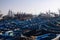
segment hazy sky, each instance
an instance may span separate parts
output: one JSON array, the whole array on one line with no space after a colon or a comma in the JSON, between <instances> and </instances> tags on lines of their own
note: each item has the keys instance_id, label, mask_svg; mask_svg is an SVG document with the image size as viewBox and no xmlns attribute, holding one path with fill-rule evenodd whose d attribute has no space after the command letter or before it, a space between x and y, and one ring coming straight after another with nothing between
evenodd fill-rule
<instances>
[{"instance_id":1,"label":"hazy sky","mask_svg":"<svg viewBox=\"0 0 60 40\"><path fill-rule=\"evenodd\" d=\"M21 12L19 11L24 12L36 14L39 14L40 12L44 12L48 10L55 11L57 11L58 8L60 8L60 0L0 0L0 9L2 12L2 13L6 14L7 13L9 9L15 12L18 12L16 11Z\"/></svg>"}]
</instances>

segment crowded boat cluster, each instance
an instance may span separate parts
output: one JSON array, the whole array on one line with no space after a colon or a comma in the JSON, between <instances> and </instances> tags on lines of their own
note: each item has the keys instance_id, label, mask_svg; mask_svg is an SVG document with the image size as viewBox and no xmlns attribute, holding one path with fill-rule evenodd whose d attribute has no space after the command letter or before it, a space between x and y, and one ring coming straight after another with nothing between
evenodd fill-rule
<instances>
[{"instance_id":1,"label":"crowded boat cluster","mask_svg":"<svg viewBox=\"0 0 60 40\"><path fill-rule=\"evenodd\" d=\"M7 15L4 15L4 17L1 13L0 18L0 39L3 40L52 40L57 37L60 33L60 13L58 14L57 14L54 12L50 12L50 9L49 12L43 13L38 14L40 15L34 15L21 12L22 13L17 12L17 14L15 14L10 10L9 10ZM57 39L59 40L59 38Z\"/></svg>"}]
</instances>

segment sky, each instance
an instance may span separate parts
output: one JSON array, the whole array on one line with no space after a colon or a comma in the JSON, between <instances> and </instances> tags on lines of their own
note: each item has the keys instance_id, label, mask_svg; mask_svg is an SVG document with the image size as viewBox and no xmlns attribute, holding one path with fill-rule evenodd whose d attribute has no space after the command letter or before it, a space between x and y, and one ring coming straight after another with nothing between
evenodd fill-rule
<instances>
[{"instance_id":1,"label":"sky","mask_svg":"<svg viewBox=\"0 0 60 40\"><path fill-rule=\"evenodd\" d=\"M37 14L36 15L40 13L41 12L45 12L49 10L54 11L52 12L57 12L58 10L59 8L60 10L60 0L0 0L0 9L2 14L7 14L9 9L10 10L11 10L16 13L17 12L24 12L33 14Z\"/></svg>"}]
</instances>

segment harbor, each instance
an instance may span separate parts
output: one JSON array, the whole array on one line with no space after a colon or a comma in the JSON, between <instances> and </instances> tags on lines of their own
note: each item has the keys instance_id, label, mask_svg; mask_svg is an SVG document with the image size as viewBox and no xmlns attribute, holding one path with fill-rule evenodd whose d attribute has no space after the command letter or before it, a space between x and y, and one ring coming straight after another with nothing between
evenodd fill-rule
<instances>
[{"instance_id":1,"label":"harbor","mask_svg":"<svg viewBox=\"0 0 60 40\"><path fill-rule=\"evenodd\" d=\"M50 11L45 14L43 12L41 15L41 13L38 15L34 15L30 14L22 13L13 14L13 12L9 10L7 15L2 16L1 14L0 19L1 17L0 22L0 40L52 40L56 38L56 37L60 35L57 34L60 34L60 15L58 14L54 14L56 13L50 12ZM58 39L60 40L59 37Z\"/></svg>"}]
</instances>

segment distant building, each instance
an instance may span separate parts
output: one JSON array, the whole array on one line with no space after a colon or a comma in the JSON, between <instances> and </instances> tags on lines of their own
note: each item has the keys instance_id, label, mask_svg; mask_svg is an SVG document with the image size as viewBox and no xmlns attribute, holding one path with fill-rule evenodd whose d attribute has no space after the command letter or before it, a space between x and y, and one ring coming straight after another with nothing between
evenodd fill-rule
<instances>
[{"instance_id":1,"label":"distant building","mask_svg":"<svg viewBox=\"0 0 60 40\"><path fill-rule=\"evenodd\" d=\"M7 19L14 18L14 13L10 10L9 10L7 15L3 16L3 19Z\"/></svg>"},{"instance_id":2,"label":"distant building","mask_svg":"<svg viewBox=\"0 0 60 40\"><path fill-rule=\"evenodd\" d=\"M14 17L14 13L10 10L8 12L8 17Z\"/></svg>"},{"instance_id":3,"label":"distant building","mask_svg":"<svg viewBox=\"0 0 60 40\"><path fill-rule=\"evenodd\" d=\"M32 18L34 16L31 14L22 13L18 13L16 14L15 15L16 20L17 19L24 20Z\"/></svg>"},{"instance_id":4,"label":"distant building","mask_svg":"<svg viewBox=\"0 0 60 40\"><path fill-rule=\"evenodd\" d=\"M57 17L58 15L54 12L50 12L50 9L48 12L44 13L40 13L39 17L49 18L52 17Z\"/></svg>"}]
</instances>

